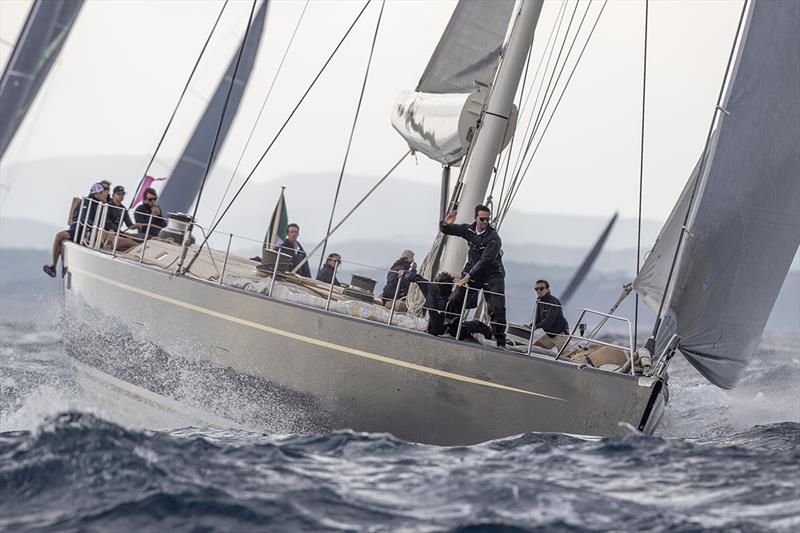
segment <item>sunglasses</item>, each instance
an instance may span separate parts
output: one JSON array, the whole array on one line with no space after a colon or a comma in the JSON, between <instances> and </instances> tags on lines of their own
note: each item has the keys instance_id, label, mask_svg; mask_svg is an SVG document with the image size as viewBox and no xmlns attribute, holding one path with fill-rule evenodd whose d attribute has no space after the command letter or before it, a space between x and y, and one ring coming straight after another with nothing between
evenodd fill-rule
<instances>
[{"instance_id":1,"label":"sunglasses","mask_svg":"<svg viewBox=\"0 0 800 533\"><path fill-rule=\"evenodd\" d=\"M150 198L146 198L147 203L148 202L157 200L157 197L148 197Z\"/></svg>"},{"instance_id":2,"label":"sunglasses","mask_svg":"<svg viewBox=\"0 0 800 533\"><path fill-rule=\"evenodd\" d=\"M535 287L535 291L537 291L537 292L546 290L546 287Z\"/></svg>"},{"instance_id":3,"label":"sunglasses","mask_svg":"<svg viewBox=\"0 0 800 533\"><path fill-rule=\"evenodd\" d=\"M478 220L484 222L488 222L490 219L490 217L478 217Z\"/></svg>"}]
</instances>

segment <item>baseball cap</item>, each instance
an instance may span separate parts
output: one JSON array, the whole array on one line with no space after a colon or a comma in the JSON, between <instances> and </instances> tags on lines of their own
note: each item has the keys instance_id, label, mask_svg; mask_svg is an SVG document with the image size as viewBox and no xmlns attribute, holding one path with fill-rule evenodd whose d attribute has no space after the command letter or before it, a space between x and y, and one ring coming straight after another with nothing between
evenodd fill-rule
<instances>
[{"instance_id":1,"label":"baseball cap","mask_svg":"<svg viewBox=\"0 0 800 533\"><path fill-rule=\"evenodd\" d=\"M120 185L114 187L113 192L115 194L123 194L123 196L126 192L124 187Z\"/></svg>"},{"instance_id":2,"label":"baseball cap","mask_svg":"<svg viewBox=\"0 0 800 533\"><path fill-rule=\"evenodd\" d=\"M90 189L90 194L93 194L101 192L105 189L102 183L98 182L92 185Z\"/></svg>"}]
</instances>

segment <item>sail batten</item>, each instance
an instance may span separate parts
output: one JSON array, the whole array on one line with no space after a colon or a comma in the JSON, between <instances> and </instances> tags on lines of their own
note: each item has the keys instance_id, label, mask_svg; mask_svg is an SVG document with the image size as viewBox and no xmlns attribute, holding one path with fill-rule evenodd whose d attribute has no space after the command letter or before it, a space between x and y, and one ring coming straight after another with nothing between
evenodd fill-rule
<instances>
[{"instance_id":1,"label":"sail batten","mask_svg":"<svg viewBox=\"0 0 800 533\"><path fill-rule=\"evenodd\" d=\"M253 68L260 43L266 19L268 0L264 0L254 18L243 49L238 72L236 68L238 51L234 55L176 165L166 183L160 195L160 203L164 212L190 212L200 190L209 155L213 146L221 114L225 112L214 156L214 161L235 117ZM225 100L235 72L236 74L227 107L225 109Z\"/></svg>"},{"instance_id":2,"label":"sail batten","mask_svg":"<svg viewBox=\"0 0 800 533\"><path fill-rule=\"evenodd\" d=\"M714 141L711 146L687 228L657 345L675 333L680 337L679 350L709 381L723 388L732 388L741 376L758 344L780 289L800 243L800 135L800 18L800 3L755 1L750 6L745 28Z\"/></svg>"}]
</instances>

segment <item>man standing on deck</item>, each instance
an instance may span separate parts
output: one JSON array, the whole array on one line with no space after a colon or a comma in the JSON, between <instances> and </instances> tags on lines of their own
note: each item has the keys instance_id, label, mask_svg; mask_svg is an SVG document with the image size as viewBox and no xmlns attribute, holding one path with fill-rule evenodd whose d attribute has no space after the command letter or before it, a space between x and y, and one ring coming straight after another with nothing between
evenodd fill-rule
<instances>
[{"instance_id":1,"label":"man standing on deck","mask_svg":"<svg viewBox=\"0 0 800 533\"><path fill-rule=\"evenodd\" d=\"M287 232L286 239L281 243L279 253L290 256L291 260L289 271L293 270L306 258L306 254L302 246L298 241L299 233L299 226L295 223L290 223L287 227ZM310 268L307 260L297 272L298 275L308 278L311 278Z\"/></svg>"},{"instance_id":2,"label":"man standing on deck","mask_svg":"<svg viewBox=\"0 0 800 533\"><path fill-rule=\"evenodd\" d=\"M466 240L469 248L467 261L462 273L462 277L454 282L455 289L448 303L447 309L448 315L450 333L455 336L459 321L456 317L460 315L466 293L465 286L469 286L470 292L476 294L479 289L484 289L484 295L491 321L491 328L499 349L506 346L506 313L504 291L505 272L502 262L502 242L496 230L490 226L491 213L487 206L479 204L475 208L473 224L454 224L458 211L451 211L440 224L440 231L447 235L457 236Z\"/></svg>"}]
</instances>

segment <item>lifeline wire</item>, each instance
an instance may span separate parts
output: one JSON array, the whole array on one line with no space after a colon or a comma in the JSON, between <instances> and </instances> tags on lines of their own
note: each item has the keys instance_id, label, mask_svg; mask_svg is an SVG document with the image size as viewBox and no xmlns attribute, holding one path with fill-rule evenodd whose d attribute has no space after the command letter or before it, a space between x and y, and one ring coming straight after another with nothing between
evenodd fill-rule
<instances>
[{"instance_id":1,"label":"lifeline wire","mask_svg":"<svg viewBox=\"0 0 800 533\"><path fill-rule=\"evenodd\" d=\"M382 0L381 7L378 16L371 46L365 72L357 105L340 173L328 223L326 234L330 232L343 178L351 147L365 91L378 34L385 5L385 0ZM325 239L320 257L318 270L322 269L327 243L327 239Z\"/></svg>"},{"instance_id":2,"label":"lifeline wire","mask_svg":"<svg viewBox=\"0 0 800 533\"><path fill-rule=\"evenodd\" d=\"M305 14L310 0L306 0L305 4L280 62L262 104L258 114L243 148L223 194L213 217L212 218L212 224L216 221L217 217L227 195L238 171L244 156L262 116L263 112L283 66Z\"/></svg>"},{"instance_id":3,"label":"lifeline wire","mask_svg":"<svg viewBox=\"0 0 800 533\"><path fill-rule=\"evenodd\" d=\"M225 0L223 5L202 48L186 82L179 98L175 106L164 130L158 142L156 147L135 191L138 192L150 170L150 168L153 163L164 140L170 128L178 110L187 91L200 62L211 39L216 29L229 0ZM131 200L129 208L133 206L134 196Z\"/></svg>"},{"instance_id":4,"label":"lifeline wire","mask_svg":"<svg viewBox=\"0 0 800 533\"><path fill-rule=\"evenodd\" d=\"M642 196L643 192L643 164L644 158L646 94L647 64L648 26L648 22L649 0L645 0L644 42L643 63L642 94L642 104L640 144L640 162L637 232L637 244L636 273L638 277L640 271L641 245ZM639 296L636 292L635 297L634 326L633 337L633 349L635 349L637 344L638 324Z\"/></svg>"},{"instance_id":5,"label":"lifeline wire","mask_svg":"<svg viewBox=\"0 0 800 533\"><path fill-rule=\"evenodd\" d=\"M734 54L739 37L746 10L748 4L748 0L744 0L734 39L731 48L728 60L716 104L709 127L699 167L698 178L693 186L688 206L683 222L677 245L675 250L656 318L652 335L655 339L660 328L662 314L671 283L684 236L685 231L699 185L703 175L708 148L718 114L721 105L725 87L733 60Z\"/></svg>"},{"instance_id":6,"label":"lifeline wire","mask_svg":"<svg viewBox=\"0 0 800 533\"><path fill-rule=\"evenodd\" d=\"M204 242L212 235L237 198L256 171L277 140L285 129L309 93L328 66L367 8L371 0L367 0L362 8L323 65L269 144L260 157L251 171L245 179L218 219L212 226ZM188 271L198 256L200 251L194 253L194 255L184 270ZM202 244L198 249L202 249Z\"/></svg>"},{"instance_id":7,"label":"lifeline wire","mask_svg":"<svg viewBox=\"0 0 800 533\"><path fill-rule=\"evenodd\" d=\"M229 102L239 69L240 63L247 40L252 24L256 4L256 0L253 0L250 15L238 53L233 75L227 92L222 111L220 115L212 145L204 171L203 177L193 211L191 220L194 221L198 210L208 175L210 171L216 150L222 126L226 115Z\"/></svg>"}]
</instances>

